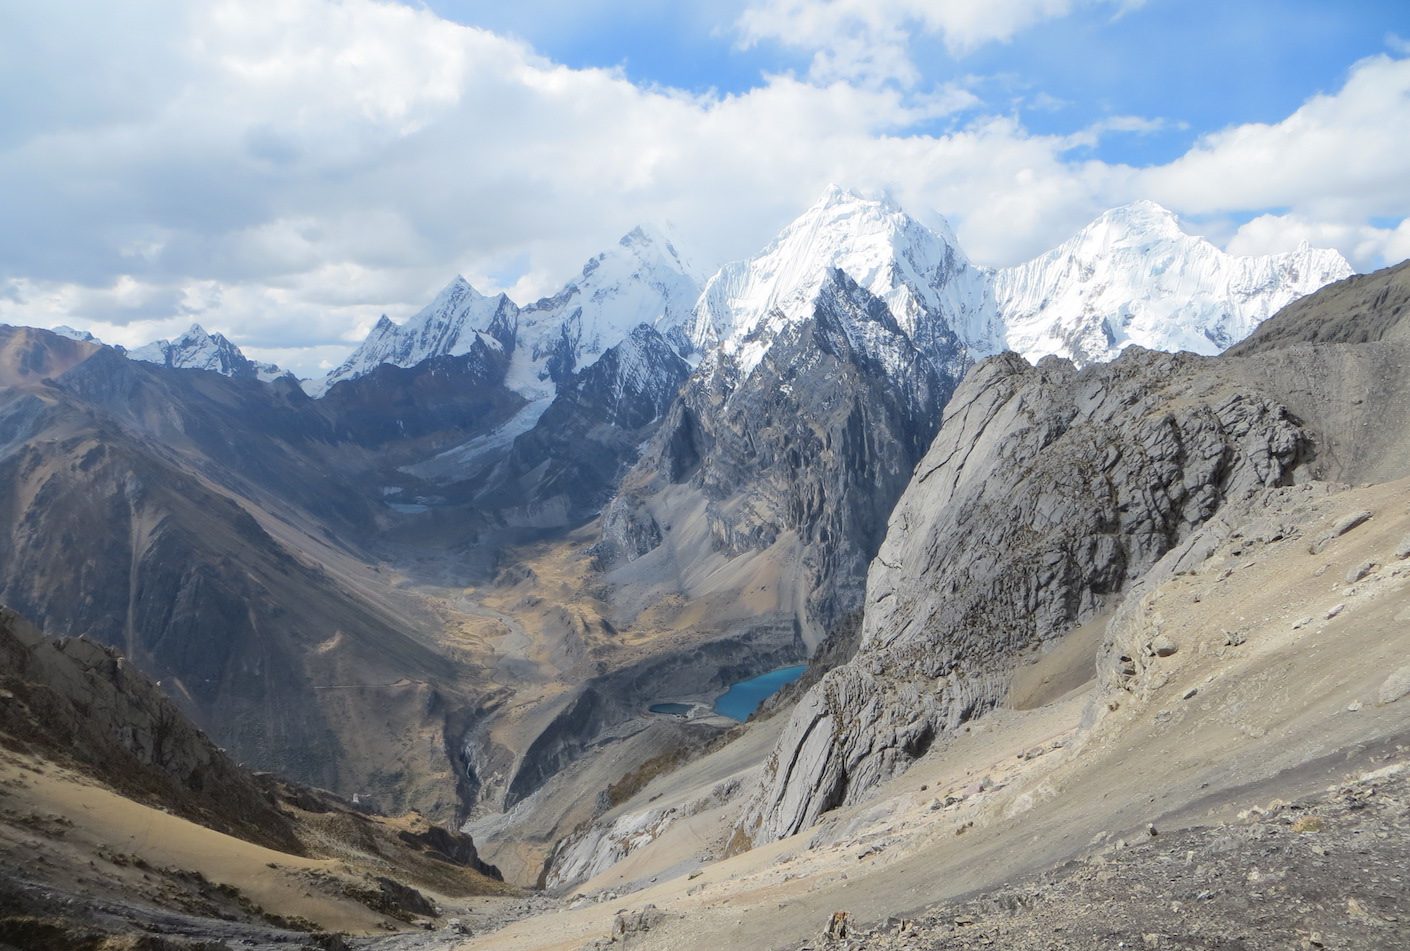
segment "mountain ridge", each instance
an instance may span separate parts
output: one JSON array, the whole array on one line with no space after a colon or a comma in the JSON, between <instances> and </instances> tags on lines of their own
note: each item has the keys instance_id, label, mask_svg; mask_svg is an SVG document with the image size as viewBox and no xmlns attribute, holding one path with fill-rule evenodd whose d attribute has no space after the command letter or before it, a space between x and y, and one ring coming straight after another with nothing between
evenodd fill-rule
<instances>
[{"instance_id":1,"label":"mountain ridge","mask_svg":"<svg viewBox=\"0 0 1410 951\"><path fill-rule=\"evenodd\" d=\"M498 347L510 357L504 385L525 399L545 406L562 380L626 338L638 324L650 324L694 363L715 351L731 356L746 376L781 327L805 314L829 267L837 266L886 302L905 331L942 371L958 376L974 361L1010 348L1031 360L1054 354L1084 364L1113 358L1126 345L1212 354L1235 344L1285 304L1354 272L1338 251L1301 246L1294 252L1238 257L1182 229L1178 215L1144 198L1105 211L1056 247L1018 265L991 269L971 263L949 223L937 215L922 223L889 197L873 198L833 185L752 257L726 264L705 280L661 231L641 224L590 261L556 293L521 306L504 294L483 295L459 274L402 324L383 315L356 349L323 378L304 382L309 394L319 398L338 382L367 374L384 362L407 368L433 357L478 353L487 362ZM127 352L133 359L268 380L285 374L277 366L250 361L228 340L194 325L175 341L159 340Z\"/></svg>"},{"instance_id":2,"label":"mountain ridge","mask_svg":"<svg viewBox=\"0 0 1410 951\"><path fill-rule=\"evenodd\" d=\"M241 379L258 379L264 383L283 378L294 379L293 375L274 364L252 361L238 347L221 333L208 333L199 323L194 323L174 340L161 339L123 352L131 359L179 369L203 370ZM91 334L72 332L76 338L98 343Z\"/></svg>"},{"instance_id":3,"label":"mountain ridge","mask_svg":"<svg viewBox=\"0 0 1410 951\"><path fill-rule=\"evenodd\" d=\"M1209 356L1243 339L1266 318L1298 298L1354 272L1339 252L1303 247L1288 253L1248 257L1229 255L1205 239L1184 233L1175 214L1151 201L1139 201L1106 212L1061 245L1025 263L993 272L995 293L1006 327L1005 346L1033 361L1049 355L1068 357L1080 365L1113 358L1123 347L1135 344L1158 350L1188 350Z\"/></svg>"}]
</instances>

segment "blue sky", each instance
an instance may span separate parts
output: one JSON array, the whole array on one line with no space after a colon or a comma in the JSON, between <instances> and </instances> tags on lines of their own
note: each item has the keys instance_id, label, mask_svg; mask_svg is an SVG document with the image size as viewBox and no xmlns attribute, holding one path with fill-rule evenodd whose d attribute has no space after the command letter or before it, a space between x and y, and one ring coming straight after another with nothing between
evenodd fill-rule
<instances>
[{"instance_id":1,"label":"blue sky","mask_svg":"<svg viewBox=\"0 0 1410 951\"><path fill-rule=\"evenodd\" d=\"M1245 0L1151 0L1125 12L1102 6L1078 10L1002 41L956 54L935 36L913 35L913 57L928 87L963 82L983 100L982 109L1015 112L1034 132L1061 134L1076 131L1105 116L1130 115L1166 120L1165 130L1106 138L1091 153L1105 161L1142 164L1176 158L1202 133L1244 122L1275 122L1291 113L1313 93L1337 89L1352 63L1387 50L1389 36L1410 37L1410 4L1393 0ZM495 2L488 0L431 0L425 5L449 19L520 37L557 62L576 67L619 67L634 81L697 91L744 92L761 84L769 73L808 71L809 54L773 41L742 47L734 24L744 3L649 0L623 3Z\"/></svg>"},{"instance_id":2,"label":"blue sky","mask_svg":"<svg viewBox=\"0 0 1410 951\"><path fill-rule=\"evenodd\" d=\"M0 231L0 322L89 327L106 341L131 345L178 333L193 321L226 333L249 352L311 374L341 358L382 314L405 319L456 274L525 302L558 289L592 255L641 222L665 227L702 273L758 250L831 183L891 195L919 218L946 217L968 257L987 266L1019 263L1059 243L1106 208L1148 198L1175 210L1186 228L1239 255L1289 251L1303 241L1336 248L1363 270L1410 258L1410 4L1387 2L1141 0L524 0L511 4L471 0L146 0L133 6L50 0L9 6L0 45L0 185L9 227Z\"/></svg>"}]
</instances>

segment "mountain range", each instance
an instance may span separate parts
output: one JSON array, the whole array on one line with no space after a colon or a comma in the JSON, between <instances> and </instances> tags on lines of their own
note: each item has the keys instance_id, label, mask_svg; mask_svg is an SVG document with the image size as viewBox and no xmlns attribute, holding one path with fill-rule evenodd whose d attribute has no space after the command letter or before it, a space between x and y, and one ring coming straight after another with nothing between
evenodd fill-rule
<instances>
[{"instance_id":1,"label":"mountain range","mask_svg":"<svg viewBox=\"0 0 1410 951\"><path fill-rule=\"evenodd\" d=\"M549 777L636 712L626 703L581 723L579 705L634 665L633 652L601 632L671 629L679 642L734 643L741 656L799 661L853 625L892 510L936 435L955 388L977 362L1017 345L1028 359L1107 360L1128 345L1213 352L1243 336L1275 309L1351 271L1334 251L1239 259L1181 231L1173 215L1146 201L1107 213L1055 251L1015 268L994 271L971 264L943 220L926 225L892 203L832 187L753 258L726 266L705 282L665 235L639 227L590 262L559 293L524 307L455 279L404 325L382 318L354 354L320 381L304 384L248 359L224 336L193 327L179 338L123 352L76 334L62 343L11 331L6 350L26 354L8 390L16 434L50 432L69 417L70 443L10 439L14 516L0 596L57 633L93 632L178 689L194 718L251 759L310 780L399 802L447 766L420 753L400 777L368 784L380 767L347 752L372 740L342 704L284 707L345 664L416 676L449 712L417 717L418 729L449 730L445 745L477 747L455 733L490 696L461 675L426 678L440 646L436 606L424 586L490 582L532 542L590 534L572 569L601 579L587 602L546 614L538 623L575 647L509 677L561 681L560 712L509 746L513 769L481 767L460 782L460 812L533 791L525 776ZM129 567L82 568L52 520L124 541ZM365 566L404 561L406 547L456 552L457 576L417 569L399 590ZM56 516L33 500L87 495L86 509L62 503ZM350 610L307 614L318 590ZM147 618L157 586L171 594L158 616ZM534 739L557 735L549 764ZM251 577L238 566L267 562L271 571ZM192 653L204 642L221 646L216 657ZM72 577L56 587L35 578ZM74 470L60 459L90 459Z\"/></svg>"},{"instance_id":2,"label":"mountain range","mask_svg":"<svg viewBox=\"0 0 1410 951\"><path fill-rule=\"evenodd\" d=\"M971 264L943 218L926 225L889 200L869 198L832 186L756 256L726 265L706 281L662 232L639 227L593 259L557 293L522 308L503 294L486 297L459 276L402 325L383 317L346 361L304 388L321 399L342 383L380 373L399 395L343 414L364 437L390 438L424 432L426 419L445 420L446 396L420 398L453 372L456 413L472 412L490 430L403 465L401 472L427 482L426 494L472 495L477 506L519 526L569 525L595 513L616 494L620 474L634 462L688 375L685 395L711 393L717 408L681 410L688 424L747 404L734 394L771 350L811 320L834 268L884 305L889 322L835 315L848 346L883 368L882 378L922 392L895 396L907 418L888 428L903 443L925 444L953 385L975 361L1011 348L1032 361L1054 354L1084 364L1112 358L1128 345L1213 354L1242 338L1278 308L1352 271L1338 252L1304 248L1288 254L1241 259L1181 230L1174 215L1149 201L1106 212L1062 246L1026 264L995 270ZM194 327L180 338L132 350L129 356L165 365L271 380L282 371L247 360L226 338ZM788 521L771 517L767 526L748 524L750 513L725 514L724 489L714 486L708 512L714 544L759 548ZM616 359L593 371L598 360L621 347L654 352L649 372L628 380L612 369L633 362ZM637 496L624 496L607 520L623 532L653 531L621 521ZM641 554L609 533L604 551L610 557ZM633 426L616 419L625 391L631 391ZM717 437L675 427L673 438L687 442ZM768 399L779 381L772 376L751 385ZM916 353L936 379L913 380ZM915 463L913 449L891 467L900 473ZM888 511L896 489L884 489L879 510ZM433 374L418 373L435 360L450 361ZM587 469L560 460L594 458ZM806 624L810 644L820 637L817 625ZM856 557L870 558L873 546L866 542ZM797 499L769 503L796 508Z\"/></svg>"},{"instance_id":3,"label":"mountain range","mask_svg":"<svg viewBox=\"0 0 1410 951\"><path fill-rule=\"evenodd\" d=\"M937 361L954 360L957 347L969 361L1010 349L1033 361L1052 354L1084 363L1110 359L1127 345L1215 354L1248 335L1262 320L1301 296L1353 272L1337 251L1300 246L1296 251L1257 257L1238 257L1182 230L1175 215L1151 201L1139 201L1106 212L1058 247L1023 264L993 270L972 264L943 218L923 224L888 199L869 199L831 185L818 201L752 259L728 264L703 283L701 275L661 232L639 226L588 264L555 295L522 307L503 294L486 297L459 275L402 325L384 315L345 362L305 386L314 397L385 364L408 368L433 357L477 354L482 361L497 347L519 352L506 374L510 388L532 401L550 396L557 382L591 363L643 323L655 328L685 357L717 351L734 359L746 373L756 364L767 340L806 311L828 268L836 266L886 302L903 330ZM131 357L176 367L213 370L230 376L276 375L276 366L251 362L227 339L194 325L175 341L158 341L129 351Z\"/></svg>"},{"instance_id":4,"label":"mountain range","mask_svg":"<svg viewBox=\"0 0 1410 951\"><path fill-rule=\"evenodd\" d=\"M202 329L127 352L77 332L0 327L0 602L64 647L35 655L41 637L7 613L35 673L6 691L39 698L44 677L71 682L69 657L106 672L119 654L142 676L118 680L120 718L178 723L179 753L239 793L228 810L188 775L149 776L142 742L115 758L69 763L130 797L158 792L194 822L283 849L338 853L305 813L378 812L461 856L459 866L565 897L561 920L522 923L528 946L570 946L621 896L658 885L668 917L633 912L620 926L648 946L696 946L680 911L716 917L715 895L749 894L749 921L717 923L742 943L800 939L807 928L765 894L779 887L810 914L845 895L844 866L882 901L891 883L936 895L931 858L976 888L1068 858L1099 835L1209 802L1221 808L1280 776L1301 791L1348 749L1381 750L1404 706L1348 720L1349 704L1385 678L1404 556L1394 554L1410 460L1403 363L1410 295L1406 266L1358 277L1334 250L1239 258L1183 231L1173 214L1147 201L1112 210L1039 259L997 271L971 263L943 220L914 218L892 202L832 188L755 255L705 277L659 231L634 229L551 296L524 306L456 278L404 324L382 317L356 351L319 381L299 381ZM1354 674L1306 681L1331 726L1288 738L1265 708L1302 723L1278 670L1314 670L1323 655ZM713 699L740 682L796 666L807 670L742 726L714 712ZM1022 863L1011 817L1028 813L1049 835ZM1173 751L1158 731L1199 746L1186 773L1161 773ZM1158 807L1134 773L1160 775L1172 798ZM275 770L294 784L277 791L250 771Z\"/></svg>"},{"instance_id":5,"label":"mountain range","mask_svg":"<svg viewBox=\"0 0 1410 951\"><path fill-rule=\"evenodd\" d=\"M887 199L869 199L833 186L754 258L726 265L700 287L698 276L663 235L638 228L591 262L561 292L521 310L502 295L486 299L459 277L403 326L383 318L353 356L310 389L317 395L338 381L369 372L382 362L408 367L430 357L465 353L476 334L527 344L515 363L510 386L525 397L544 393L543 384L562 375L558 367L585 367L642 322L652 326L685 356L725 355L747 376L780 329L806 316L829 268L838 268L885 302L901 329L940 370L958 371L974 360L1011 348L1032 361L1053 354L1084 363L1110 359L1126 345L1214 354L1240 340L1285 304L1353 272L1337 251L1308 248L1265 257L1237 257L1182 231L1174 214L1146 200L1108 211L1054 250L1022 265L994 270L971 264L943 218L928 227Z\"/></svg>"}]
</instances>

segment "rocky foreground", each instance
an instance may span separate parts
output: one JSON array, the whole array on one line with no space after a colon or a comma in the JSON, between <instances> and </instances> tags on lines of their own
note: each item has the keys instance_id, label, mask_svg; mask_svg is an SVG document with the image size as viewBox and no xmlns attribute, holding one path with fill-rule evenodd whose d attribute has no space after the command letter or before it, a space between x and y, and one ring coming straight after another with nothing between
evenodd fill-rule
<instances>
[{"instance_id":1,"label":"rocky foreground","mask_svg":"<svg viewBox=\"0 0 1410 951\"><path fill-rule=\"evenodd\" d=\"M1235 823L1164 833L1152 826L1140 841L1116 841L1052 871L913 919L895 919L870 930L854 930L849 912L838 912L820 939L797 945L798 949L1060 949L1152 948L1157 949L1401 949L1410 947L1410 767L1400 746L1394 763L1315 797L1291 803L1277 801L1243 812Z\"/></svg>"}]
</instances>

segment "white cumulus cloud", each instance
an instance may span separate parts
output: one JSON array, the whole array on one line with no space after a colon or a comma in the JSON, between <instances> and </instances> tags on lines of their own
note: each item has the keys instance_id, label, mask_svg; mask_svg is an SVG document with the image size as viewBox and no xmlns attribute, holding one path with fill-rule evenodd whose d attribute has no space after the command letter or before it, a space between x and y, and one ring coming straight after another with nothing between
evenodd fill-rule
<instances>
[{"instance_id":1,"label":"white cumulus cloud","mask_svg":"<svg viewBox=\"0 0 1410 951\"><path fill-rule=\"evenodd\" d=\"M1410 57L1387 54L1354 64L1341 88L1317 96L1280 122L1237 126L1205 136L1183 157L1146 169L1106 163L1077 148L1103 135L1151 132L1160 120L1119 116L1071 135L1036 135L1012 115L990 115L964 86L925 92L838 76L768 76L745 93L694 93L633 83L618 70L567 68L515 40L384 0L284 0L279 5L152 0L128 9L52 0L12 8L0 49L0 186L7 226L0 230L0 321L90 328L104 340L131 345L178 333L194 321L308 374L336 360L384 313L403 320L459 271L485 292L510 288L521 302L554 290L596 252L640 222L665 224L691 258L706 269L757 250L830 182L889 192L918 215L945 214L971 257L983 264L1011 264L1053 246L1106 207L1151 197L1231 238L1234 250L1277 249L1302 238L1337 246L1362 268L1410 254L1403 219L1410 215L1410 158L1401 129L1410 128ZM935 5L937 19L916 21L961 46L1001 38L1068 5L1012 2L980 27L966 3ZM904 20L914 3L889 8Z\"/></svg>"},{"instance_id":2,"label":"white cumulus cloud","mask_svg":"<svg viewBox=\"0 0 1410 951\"><path fill-rule=\"evenodd\" d=\"M938 36L952 53L963 54L990 42L1007 41L1021 31L1043 21L1066 16L1079 7L1111 7L1116 13L1141 4L1144 0L755 0L741 14L737 24L743 44L775 42L812 53L810 75L819 80L897 81L909 86L921 77L911 57L911 39L917 32Z\"/></svg>"}]
</instances>

